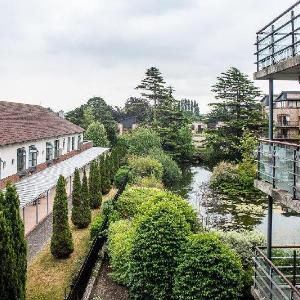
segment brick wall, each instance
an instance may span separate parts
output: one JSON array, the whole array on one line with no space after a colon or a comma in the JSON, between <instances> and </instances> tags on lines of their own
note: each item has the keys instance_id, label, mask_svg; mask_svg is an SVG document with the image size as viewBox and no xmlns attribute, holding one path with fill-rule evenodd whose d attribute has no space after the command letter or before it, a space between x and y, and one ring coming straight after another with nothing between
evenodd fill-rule
<instances>
[{"instance_id":1,"label":"brick wall","mask_svg":"<svg viewBox=\"0 0 300 300\"><path fill-rule=\"evenodd\" d=\"M48 167L47 163L43 163L36 166L36 171L28 175L22 177L17 174L15 174L6 178L4 178L1 180L0 181L0 189L2 189L5 187L6 183L10 181L14 183L15 183L31 175L39 172L47 168ZM53 164L52 165L56 164L72 157L88 149L93 147L93 146L92 142L86 142L84 143L83 143L80 150L75 150L71 151L66 154L61 156L57 159L53 160Z\"/></svg>"}]
</instances>

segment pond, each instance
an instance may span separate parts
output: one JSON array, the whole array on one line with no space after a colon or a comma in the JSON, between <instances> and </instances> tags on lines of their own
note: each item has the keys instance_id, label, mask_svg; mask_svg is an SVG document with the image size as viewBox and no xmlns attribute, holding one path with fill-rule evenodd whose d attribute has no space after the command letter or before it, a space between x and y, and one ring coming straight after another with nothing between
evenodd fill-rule
<instances>
[{"instance_id":1,"label":"pond","mask_svg":"<svg viewBox=\"0 0 300 300\"><path fill-rule=\"evenodd\" d=\"M195 209L206 227L225 230L256 230L263 233L266 237L267 229L267 198L250 200L240 199L233 199L215 194L208 188L208 183L211 175L210 171L201 166L192 166L184 168L183 173L184 180L178 185L174 186L172 190L187 199ZM300 244L300 214L295 213L287 208L279 205L274 205L273 216L273 245L289 245Z\"/></svg>"}]
</instances>

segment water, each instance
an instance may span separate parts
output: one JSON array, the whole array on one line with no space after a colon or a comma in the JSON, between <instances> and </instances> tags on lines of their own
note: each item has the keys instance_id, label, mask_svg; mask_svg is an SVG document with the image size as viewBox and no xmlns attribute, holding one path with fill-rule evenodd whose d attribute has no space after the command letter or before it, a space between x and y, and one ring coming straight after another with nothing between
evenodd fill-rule
<instances>
[{"instance_id":1,"label":"water","mask_svg":"<svg viewBox=\"0 0 300 300\"><path fill-rule=\"evenodd\" d=\"M242 199L229 199L226 197L214 194L208 187L208 183L211 175L211 172L200 166L194 166L185 168L183 176L184 180L178 185L173 187L173 191L181 195L188 200L195 209L205 225L210 228L226 230L256 230L263 233L266 237L267 231L267 198L246 200ZM274 205L273 216L273 245L291 245L300 244L300 214L295 213L284 207L279 205Z\"/></svg>"}]
</instances>

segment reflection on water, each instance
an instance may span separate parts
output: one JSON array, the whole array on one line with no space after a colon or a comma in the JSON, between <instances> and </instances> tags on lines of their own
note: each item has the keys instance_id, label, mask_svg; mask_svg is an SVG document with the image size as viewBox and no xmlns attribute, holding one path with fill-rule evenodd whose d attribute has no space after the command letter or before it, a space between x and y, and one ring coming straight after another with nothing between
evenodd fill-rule
<instances>
[{"instance_id":1,"label":"reflection on water","mask_svg":"<svg viewBox=\"0 0 300 300\"><path fill-rule=\"evenodd\" d=\"M266 234L267 230L267 202L265 198L248 200L236 198L232 199L214 194L208 187L208 182L211 176L211 172L199 166L185 168L183 176L184 180L178 185L173 187L173 191L179 194L188 200L195 209L205 225L210 228L215 228L225 230L238 230L243 229L252 230L254 229ZM275 206L273 216L273 244L300 244L300 215L292 212L280 206Z\"/></svg>"}]
</instances>

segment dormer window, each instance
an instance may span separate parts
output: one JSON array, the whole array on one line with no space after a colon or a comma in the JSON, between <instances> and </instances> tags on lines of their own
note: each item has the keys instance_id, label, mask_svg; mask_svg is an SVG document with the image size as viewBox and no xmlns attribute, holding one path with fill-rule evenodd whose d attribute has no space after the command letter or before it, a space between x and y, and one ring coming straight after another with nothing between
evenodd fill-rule
<instances>
[{"instance_id":1,"label":"dormer window","mask_svg":"<svg viewBox=\"0 0 300 300\"><path fill-rule=\"evenodd\" d=\"M46 144L46 161L48 162L53 160L53 147L52 143L48 142Z\"/></svg>"},{"instance_id":2,"label":"dormer window","mask_svg":"<svg viewBox=\"0 0 300 300\"><path fill-rule=\"evenodd\" d=\"M29 167L31 167L32 168L37 166L37 156L38 152L37 148L33 145L29 146Z\"/></svg>"},{"instance_id":3,"label":"dormer window","mask_svg":"<svg viewBox=\"0 0 300 300\"><path fill-rule=\"evenodd\" d=\"M24 147L20 148L18 148L17 151L17 172L21 172L26 170L26 151Z\"/></svg>"}]
</instances>

